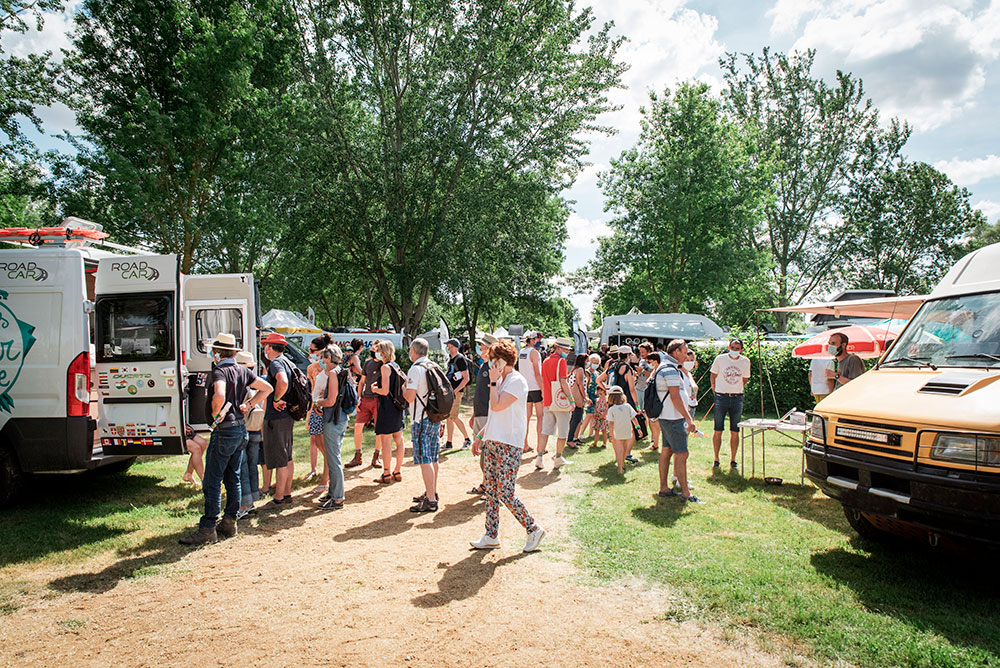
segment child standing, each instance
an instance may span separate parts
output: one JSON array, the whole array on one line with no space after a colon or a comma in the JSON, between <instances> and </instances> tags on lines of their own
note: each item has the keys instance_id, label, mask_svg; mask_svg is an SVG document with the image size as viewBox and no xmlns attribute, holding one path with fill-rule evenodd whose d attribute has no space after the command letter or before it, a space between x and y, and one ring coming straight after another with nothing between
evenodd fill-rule
<instances>
[{"instance_id":1,"label":"child standing","mask_svg":"<svg viewBox=\"0 0 1000 668\"><path fill-rule=\"evenodd\" d=\"M626 455L634 443L635 436L632 427L639 425L636 419L637 411L625 399L625 395L622 387L614 386L608 393L608 401L610 405L607 414L608 420L611 424L612 434L612 441L619 473L622 473Z\"/></svg>"},{"instance_id":2,"label":"child standing","mask_svg":"<svg viewBox=\"0 0 1000 668\"><path fill-rule=\"evenodd\" d=\"M596 395L594 418L592 423L593 445L601 448L606 447L609 425L607 418L608 410L609 409L606 389L602 384L597 384ZM597 440L599 436L601 440L601 444L597 446Z\"/></svg>"}]
</instances>

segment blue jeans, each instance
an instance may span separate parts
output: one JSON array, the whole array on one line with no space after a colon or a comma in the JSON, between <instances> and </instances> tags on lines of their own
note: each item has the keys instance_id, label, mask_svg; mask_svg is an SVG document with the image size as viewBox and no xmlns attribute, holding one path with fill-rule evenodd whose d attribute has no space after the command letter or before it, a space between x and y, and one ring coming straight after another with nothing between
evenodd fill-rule
<instances>
[{"instance_id":1,"label":"blue jeans","mask_svg":"<svg viewBox=\"0 0 1000 668\"><path fill-rule=\"evenodd\" d=\"M205 474L202 487L205 500L205 512L198 525L202 528L214 528L221 508L221 486L224 482L226 493L225 515L235 518L239 510L241 497L240 478L240 470L248 437L244 424L238 421L230 426L219 426L212 432L205 456Z\"/></svg>"},{"instance_id":2,"label":"blue jeans","mask_svg":"<svg viewBox=\"0 0 1000 668\"><path fill-rule=\"evenodd\" d=\"M261 499L259 487L259 469L258 469L262 436L261 431L248 433L249 438L243 460L240 479L242 492L241 505L248 508L256 501Z\"/></svg>"},{"instance_id":3,"label":"blue jeans","mask_svg":"<svg viewBox=\"0 0 1000 668\"><path fill-rule=\"evenodd\" d=\"M743 395L730 395L716 394L714 398L714 431L719 432L724 431L725 418L728 414L730 423L730 432L739 432L738 424L741 420L743 403Z\"/></svg>"},{"instance_id":4,"label":"blue jeans","mask_svg":"<svg viewBox=\"0 0 1000 668\"><path fill-rule=\"evenodd\" d=\"M341 502L345 497L345 487L341 453L342 441L348 425L349 415L341 410L340 420L336 421L324 421L323 436L326 461L329 472L329 493L332 500Z\"/></svg>"}]
</instances>

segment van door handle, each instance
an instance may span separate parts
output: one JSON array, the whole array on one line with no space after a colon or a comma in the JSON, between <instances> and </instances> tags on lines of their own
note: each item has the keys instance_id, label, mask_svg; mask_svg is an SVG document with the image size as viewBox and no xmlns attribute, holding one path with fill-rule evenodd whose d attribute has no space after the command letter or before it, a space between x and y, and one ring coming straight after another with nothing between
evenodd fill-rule
<instances>
[{"instance_id":1,"label":"van door handle","mask_svg":"<svg viewBox=\"0 0 1000 668\"><path fill-rule=\"evenodd\" d=\"M168 367L160 369L160 375L166 377L172 377L176 376L176 369L172 367Z\"/></svg>"}]
</instances>

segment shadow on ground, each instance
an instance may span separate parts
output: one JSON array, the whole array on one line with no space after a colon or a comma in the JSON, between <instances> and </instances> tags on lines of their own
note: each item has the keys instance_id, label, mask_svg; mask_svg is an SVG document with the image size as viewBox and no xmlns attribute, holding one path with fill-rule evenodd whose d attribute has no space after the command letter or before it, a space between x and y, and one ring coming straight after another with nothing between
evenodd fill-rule
<instances>
[{"instance_id":1,"label":"shadow on ground","mask_svg":"<svg viewBox=\"0 0 1000 668\"><path fill-rule=\"evenodd\" d=\"M477 594L489 581L494 575L497 569L525 557L528 553L520 552L494 561L486 558L492 553L482 550L473 550L466 558L454 564L439 563L439 568L444 571L436 592L427 593L412 599L413 605L423 608L432 608L444 606L451 602L467 599Z\"/></svg>"}]
</instances>

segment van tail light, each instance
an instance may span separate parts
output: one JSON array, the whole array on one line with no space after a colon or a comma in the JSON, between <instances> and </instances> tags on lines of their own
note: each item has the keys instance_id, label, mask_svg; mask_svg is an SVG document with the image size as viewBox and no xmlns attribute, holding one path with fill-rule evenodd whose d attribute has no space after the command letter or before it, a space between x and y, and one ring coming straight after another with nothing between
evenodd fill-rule
<instances>
[{"instance_id":1,"label":"van tail light","mask_svg":"<svg viewBox=\"0 0 1000 668\"><path fill-rule=\"evenodd\" d=\"M89 416L90 384L90 358L88 352L82 352L74 359L69 366L67 374L67 417L84 417Z\"/></svg>"}]
</instances>

